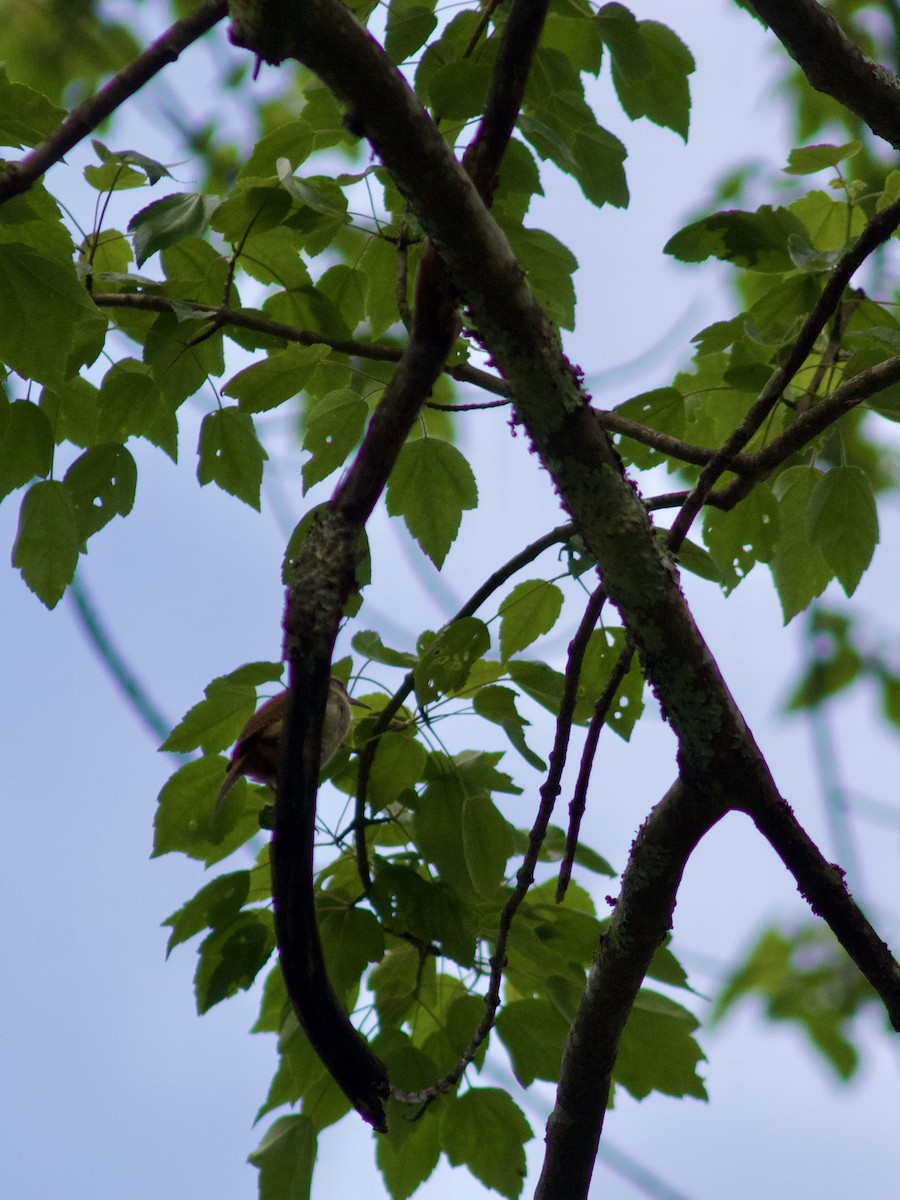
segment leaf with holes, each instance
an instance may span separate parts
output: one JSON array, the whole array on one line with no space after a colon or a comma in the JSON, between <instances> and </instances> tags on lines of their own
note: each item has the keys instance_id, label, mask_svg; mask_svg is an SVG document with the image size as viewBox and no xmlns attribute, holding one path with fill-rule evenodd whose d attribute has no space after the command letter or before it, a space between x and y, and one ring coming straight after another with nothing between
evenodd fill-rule
<instances>
[{"instance_id":1,"label":"leaf with holes","mask_svg":"<svg viewBox=\"0 0 900 1200\"><path fill-rule=\"evenodd\" d=\"M80 539L84 542L118 515L126 516L133 508L137 478L136 464L128 450L120 444L110 443L88 448L69 468L65 476L65 482L72 496Z\"/></svg>"},{"instance_id":2,"label":"leaf with holes","mask_svg":"<svg viewBox=\"0 0 900 1200\"><path fill-rule=\"evenodd\" d=\"M234 408L224 408L208 414L202 422L198 451L199 457L197 475L201 485L214 482L258 511L260 507L260 494L263 466L268 456L257 437L251 416Z\"/></svg>"}]
</instances>

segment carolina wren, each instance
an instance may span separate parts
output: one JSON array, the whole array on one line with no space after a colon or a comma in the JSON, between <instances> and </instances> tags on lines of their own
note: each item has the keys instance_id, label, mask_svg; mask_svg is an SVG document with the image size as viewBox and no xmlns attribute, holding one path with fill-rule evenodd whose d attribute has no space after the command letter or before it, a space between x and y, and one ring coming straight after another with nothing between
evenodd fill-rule
<instances>
[{"instance_id":1,"label":"carolina wren","mask_svg":"<svg viewBox=\"0 0 900 1200\"><path fill-rule=\"evenodd\" d=\"M265 702L249 720L237 739L227 771L216 801L215 812L219 810L241 774L275 789L279 762L279 744L284 724L288 693L286 689ZM323 724L320 767L324 767L334 756L348 732L351 722L350 705L366 706L350 698L343 684L338 679L331 677Z\"/></svg>"}]
</instances>

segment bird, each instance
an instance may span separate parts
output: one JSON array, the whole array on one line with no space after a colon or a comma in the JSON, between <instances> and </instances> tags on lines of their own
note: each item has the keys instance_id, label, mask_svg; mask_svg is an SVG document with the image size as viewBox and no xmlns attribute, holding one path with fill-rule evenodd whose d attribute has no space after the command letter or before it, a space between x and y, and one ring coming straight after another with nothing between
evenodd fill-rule
<instances>
[{"instance_id":1,"label":"bird","mask_svg":"<svg viewBox=\"0 0 900 1200\"><path fill-rule=\"evenodd\" d=\"M216 800L214 812L218 812L240 776L244 775L273 789L276 785L279 765L279 744L285 721L288 691L284 690L265 702L247 722L237 739L226 774ZM334 756L345 738L351 723L351 705L367 707L350 697L344 685L336 678L331 677L323 724L320 767L324 767Z\"/></svg>"}]
</instances>

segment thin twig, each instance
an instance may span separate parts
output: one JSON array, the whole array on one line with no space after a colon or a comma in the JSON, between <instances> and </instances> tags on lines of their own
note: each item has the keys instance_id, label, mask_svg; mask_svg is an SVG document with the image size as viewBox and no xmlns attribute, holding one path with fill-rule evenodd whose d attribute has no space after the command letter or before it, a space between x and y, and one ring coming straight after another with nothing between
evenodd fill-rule
<instances>
[{"instance_id":1,"label":"thin twig","mask_svg":"<svg viewBox=\"0 0 900 1200\"><path fill-rule=\"evenodd\" d=\"M71 112L52 135L17 162L9 164L0 177L0 203L27 190L51 166L62 158L164 67L177 60L182 51L227 15L227 0L206 0L191 13L174 24L126 67L105 84L101 90Z\"/></svg>"},{"instance_id":2,"label":"thin twig","mask_svg":"<svg viewBox=\"0 0 900 1200\"><path fill-rule=\"evenodd\" d=\"M272 319L259 312L235 309L187 300L178 300L178 308L195 310L198 316L207 316L220 328L232 326L266 334L285 341L306 346L323 345L340 354L380 362L399 363L405 352L404 347L383 343L333 337L320 331L302 329ZM142 292L125 293L99 293L92 297L98 307L135 309L154 312L170 312L174 302L168 297ZM459 382L470 384L497 395L507 395L506 385L499 377L465 363L443 366L442 371Z\"/></svg>"},{"instance_id":3,"label":"thin twig","mask_svg":"<svg viewBox=\"0 0 900 1200\"><path fill-rule=\"evenodd\" d=\"M405 1092L392 1087L392 1094L402 1102L421 1105L447 1093L455 1086L493 1028L499 1003L503 972L506 965L506 952L513 921L533 882L535 869L560 788L573 721L582 664L589 640L606 600L605 590L600 584L592 594L578 628L570 644L564 684L547 776L540 790L540 804L529 837L529 845L516 876L516 883L501 912L490 965L488 987L484 997L485 1010L477 1029L451 1069L438 1081L417 1092Z\"/></svg>"},{"instance_id":4,"label":"thin twig","mask_svg":"<svg viewBox=\"0 0 900 1200\"><path fill-rule=\"evenodd\" d=\"M617 659L603 692L596 703L583 748L579 772L569 809L570 814L564 858L560 865L556 895L556 903L562 903L569 883L578 846L581 825L587 802L587 793L600 735L615 697L622 682L629 671L634 651L633 643L629 639Z\"/></svg>"},{"instance_id":5,"label":"thin twig","mask_svg":"<svg viewBox=\"0 0 900 1200\"><path fill-rule=\"evenodd\" d=\"M368 823L365 814L368 784L372 765L380 738L389 728L397 713L414 688L414 673L409 671L380 713L369 738L359 755L354 819L353 824L355 840L357 870L366 895L371 889L371 877L365 840L365 832ZM490 575L448 621L447 625L474 614L482 604L516 573L552 546L567 541L576 530L570 523L555 528L531 543Z\"/></svg>"}]
</instances>

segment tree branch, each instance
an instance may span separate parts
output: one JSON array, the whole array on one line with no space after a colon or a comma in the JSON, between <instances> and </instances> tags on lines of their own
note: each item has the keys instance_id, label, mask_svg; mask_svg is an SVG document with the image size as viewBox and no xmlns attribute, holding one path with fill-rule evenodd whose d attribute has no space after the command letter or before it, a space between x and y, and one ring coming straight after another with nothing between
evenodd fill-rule
<instances>
[{"instance_id":1,"label":"tree branch","mask_svg":"<svg viewBox=\"0 0 900 1200\"><path fill-rule=\"evenodd\" d=\"M594 1038L595 1023L577 1022L573 1032L595 1068L593 1101L584 1120L567 1102L552 1118L548 1136L548 1163L566 1159L579 1172L584 1189L542 1192L571 1199L586 1195L617 1037L646 966L667 928L684 860L698 839L730 807L750 808L755 795L763 791L787 812L764 761L686 605L671 558L661 549L645 509L590 408L577 371L565 359L557 335L534 298L506 240L469 179L399 73L348 10L334 0L305 0L298 14L293 5L277 4L270 20L256 22L253 9L236 8L235 38L268 58L296 57L316 72L350 110L355 126L363 129L439 251L485 345L515 395L516 413L602 574L604 583L637 645L643 667L678 738L681 782L644 839L652 853L639 855L626 873L636 894L634 902L620 905L627 936L604 939L584 1002L589 1014L598 994L610 1012L610 1037ZM876 946L848 939L844 943L868 978L880 972ZM900 977L887 977L889 1011L900 1010ZM828 897L861 923L865 920L845 893ZM578 1119L583 1136L576 1145L565 1131ZM615 972L604 969L619 956L622 960ZM626 985L613 979L624 965ZM578 1163L560 1149L568 1143Z\"/></svg>"},{"instance_id":2,"label":"tree branch","mask_svg":"<svg viewBox=\"0 0 900 1200\"><path fill-rule=\"evenodd\" d=\"M866 58L855 44L843 33L833 15L813 0L750 0L751 6L772 30L798 64L814 88L833 97L858 116L879 136L900 150L900 82L894 73Z\"/></svg>"},{"instance_id":3,"label":"tree branch","mask_svg":"<svg viewBox=\"0 0 900 1200\"><path fill-rule=\"evenodd\" d=\"M371 878L365 841L365 806L371 768L380 738L388 730L393 719L414 687L414 672L410 671L379 714L367 743L359 753L354 824L357 868L364 891L368 893L371 887ZM567 541L575 531L574 526L570 523L557 527L528 545L489 576L450 619L447 625L474 614L486 600L516 573L550 547Z\"/></svg>"},{"instance_id":4,"label":"tree branch","mask_svg":"<svg viewBox=\"0 0 900 1200\"><path fill-rule=\"evenodd\" d=\"M569 819L564 857L561 861L556 892L556 900L559 904L564 900L578 848L580 829L587 802L587 793L600 736L610 709L620 686L630 668L634 652L634 646L628 641L618 657L603 692L597 699L585 740L578 775L569 809Z\"/></svg>"},{"instance_id":5,"label":"tree branch","mask_svg":"<svg viewBox=\"0 0 900 1200\"><path fill-rule=\"evenodd\" d=\"M271 319L262 313L247 309L240 310L186 300L178 300L178 308L196 310L197 316L206 316L218 327L232 326L262 333L304 346L325 345L337 353L373 361L400 363L404 353L404 347L384 343L337 338L315 330L305 330ZM91 294L97 307L134 309L156 312L172 312L173 302L167 297L142 292ZM472 385L497 395L506 395L506 390L502 380L488 372L464 363L451 366L443 365L442 371L458 381Z\"/></svg>"},{"instance_id":6,"label":"tree branch","mask_svg":"<svg viewBox=\"0 0 900 1200\"><path fill-rule=\"evenodd\" d=\"M547 777L541 787L538 811L529 835L529 844L516 877L516 883L501 911L490 967L488 987L484 997L485 1010L477 1029L452 1068L440 1079L425 1089L412 1093L391 1089L396 1098L409 1104L423 1104L449 1092L458 1082L493 1028L500 1003L502 980L509 937L515 917L533 882L536 865L559 792L566 760L582 665L588 642L607 598L603 586L598 586L592 594L569 648L564 687L557 718Z\"/></svg>"},{"instance_id":7,"label":"tree branch","mask_svg":"<svg viewBox=\"0 0 900 1200\"><path fill-rule=\"evenodd\" d=\"M784 362L778 366L740 424L706 464L684 503L671 529L668 541L670 550L676 551L686 536L694 520L722 474L731 468L732 461L754 435L779 401L788 385L813 349L817 338L837 308L845 289L856 271L875 249L886 241L900 224L900 199L887 207L870 220L854 244L837 262L812 311L806 319Z\"/></svg>"},{"instance_id":8,"label":"tree branch","mask_svg":"<svg viewBox=\"0 0 900 1200\"><path fill-rule=\"evenodd\" d=\"M331 654L343 606L354 584L353 555L359 536L379 498L410 429L444 364L458 332L457 302L448 272L432 240L427 243L420 261L410 341L371 419L355 462L313 524L293 566L285 616L285 651L290 663L291 701L276 802L272 860L277 942L293 1007L311 1042L360 1114L377 1128L385 1128L383 1102L387 1087L387 1073L341 1010L328 981L315 917L312 855L321 724L327 693ZM513 129L549 0L515 0L505 25L481 124L461 167L447 150L454 165L475 193L489 199L502 156ZM284 45L271 41L302 30L301 38L309 37L313 60L337 52L353 73L352 46L338 47L333 41L336 15L369 47L377 46L344 6L336 4L324 26L308 19L306 8L275 1L261 5L233 3L234 39L266 58L283 58ZM361 60L360 82L374 82ZM361 106L351 114L354 127L363 121ZM436 126L425 117L426 126L446 146ZM394 82L379 60L376 74ZM378 93L366 94L366 102L378 104Z\"/></svg>"},{"instance_id":9,"label":"tree branch","mask_svg":"<svg viewBox=\"0 0 900 1200\"><path fill-rule=\"evenodd\" d=\"M19 161L8 165L0 176L0 203L27 190L51 166L62 158L164 67L177 60L184 49L224 18L227 12L227 0L204 0L194 11L174 24L96 94L71 112L52 135Z\"/></svg>"},{"instance_id":10,"label":"tree branch","mask_svg":"<svg viewBox=\"0 0 900 1200\"><path fill-rule=\"evenodd\" d=\"M567 1037L554 1109L547 1126L547 1152L534 1200L586 1197L608 1102L617 1048L629 1014L653 955L671 926L677 891L687 860L699 840L727 811L725 803L713 803L678 780L651 812L636 836L622 880L621 892L607 930L602 937L577 1014Z\"/></svg>"}]
</instances>

